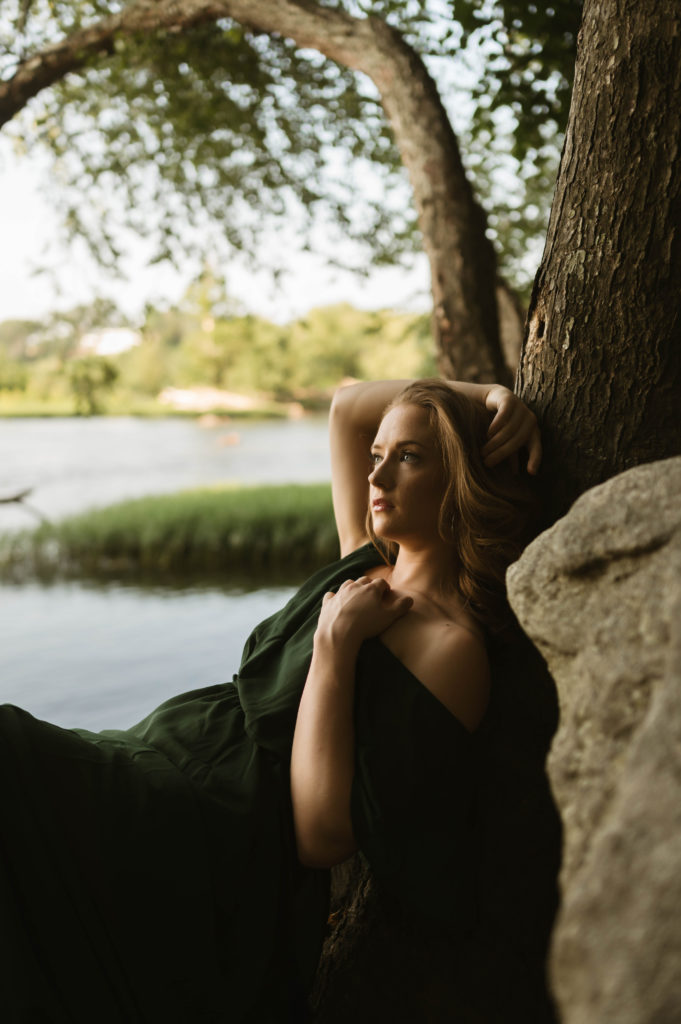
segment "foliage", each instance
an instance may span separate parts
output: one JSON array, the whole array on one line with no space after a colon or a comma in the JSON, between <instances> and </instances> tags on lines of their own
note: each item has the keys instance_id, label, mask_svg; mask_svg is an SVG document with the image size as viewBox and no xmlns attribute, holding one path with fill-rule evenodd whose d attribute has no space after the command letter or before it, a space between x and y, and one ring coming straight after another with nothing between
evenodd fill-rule
<instances>
[{"instance_id":1,"label":"foliage","mask_svg":"<svg viewBox=\"0 0 681 1024\"><path fill-rule=\"evenodd\" d=\"M0 324L0 411L13 415L44 404L44 412L71 410L87 415L101 411L105 393L109 412L158 414L165 409L155 401L165 387L213 386L231 391L258 394L261 408L275 400L317 404L325 402L344 377L360 378L425 376L436 373L428 316L384 311L364 312L345 304L311 310L305 317L283 326L239 311L239 304L227 296L223 285L207 271L189 289L177 307L164 311L149 309L140 331L141 343L117 356L82 355L79 347L82 335L76 331L56 335L47 327L26 322L23 332L30 332L31 344L27 345L17 321ZM91 329L94 312L81 307L61 314L61 323L81 322ZM23 402L9 400L9 388L21 389ZM109 323L119 320L115 311L109 310ZM3 345L3 336L14 340ZM96 301L93 309L103 309Z\"/></svg>"},{"instance_id":2,"label":"foliage","mask_svg":"<svg viewBox=\"0 0 681 1024\"><path fill-rule=\"evenodd\" d=\"M503 267L517 286L528 273L524 264L529 240L543 241L571 97L577 39L583 0L552 0L548 5L512 0L451 0L452 13L461 30L460 43L479 72L472 94L472 117L464 148L464 160L487 210L490 228L501 245ZM507 183L505 194L493 186L505 172Z\"/></svg>"},{"instance_id":3,"label":"foliage","mask_svg":"<svg viewBox=\"0 0 681 1024\"><path fill-rule=\"evenodd\" d=\"M182 259L189 248L203 254L208 236L212 250L224 252L223 241L243 252L252 252L273 218L295 217L303 229L315 218L340 225L344 236L370 246L380 261L396 255L392 218L404 200L399 161L373 90L360 86L354 74L313 52L302 52L289 40L250 33L235 22L226 20L196 26L179 34L164 32L143 38L118 38L114 55L99 57L87 71L69 76L33 103L36 116L23 133L26 145L41 144L53 152L62 188L54 194L63 205L70 231L90 240L99 257L114 270L120 255L120 241L101 211L110 210L112 193L124 198L128 223L139 237L154 237L158 259ZM382 167L380 196L355 205L356 190L345 169L329 173L337 148L350 152L353 158ZM52 7L54 33L76 22L87 23L112 4L77 4ZM386 196L397 188L401 198L392 211L386 205ZM89 193L87 208L82 202L83 188Z\"/></svg>"},{"instance_id":4,"label":"foliage","mask_svg":"<svg viewBox=\"0 0 681 1024\"><path fill-rule=\"evenodd\" d=\"M16 320L0 323L0 391L24 391L27 383L27 372L24 362L27 356L27 340L34 325Z\"/></svg>"},{"instance_id":5,"label":"foliage","mask_svg":"<svg viewBox=\"0 0 681 1024\"><path fill-rule=\"evenodd\" d=\"M0 392L5 391L16 391L21 392L25 391L27 380L27 373L25 367L15 361L10 361L0 355Z\"/></svg>"},{"instance_id":6,"label":"foliage","mask_svg":"<svg viewBox=\"0 0 681 1024\"><path fill-rule=\"evenodd\" d=\"M174 350L175 383L181 386L207 383L237 391L264 391L283 399L296 398L307 391L330 392L345 377L369 378L379 376L419 376L435 373L432 341L426 316L383 311L365 312L343 304L312 310L303 318L286 325L277 325L251 314L225 318L197 316ZM147 343L144 339L140 353Z\"/></svg>"},{"instance_id":7,"label":"foliage","mask_svg":"<svg viewBox=\"0 0 681 1024\"><path fill-rule=\"evenodd\" d=\"M235 570L270 571L283 568L308 571L339 557L329 484L312 484L223 489L204 489L132 500L0 538L0 575L17 579L29 576L88 575L139 575L163 572L210 576L225 575Z\"/></svg>"},{"instance_id":8,"label":"foliage","mask_svg":"<svg viewBox=\"0 0 681 1024\"><path fill-rule=\"evenodd\" d=\"M110 360L96 356L85 356L72 361L68 367L68 380L75 399L76 413L84 415L94 415L101 411L101 405L103 394L111 390L118 376L118 369Z\"/></svg>"},{"instance_id":9,"label":"foliage","mask_svg":"<svg viewBox=\"0 0 681 1024\"><path fill-rule=\"evenodd\" d=\"M583 0L552 0L547 4L529 4L520 0L451 0L453 15L463 30L462 45L486 46L488 55L480 80L474 91L476 125L493 129L490 113L508 107L516 121L514 132L516 155L522 159L531 149L541 149L548 130L563 133L567 119L573 79L577 34L580 23Z\"/></svg>"},{"instance_id":10,"label":"foliage","mask_svg":"<svg viewBox=\"0 0 681 1024\"><path fill-rule=\"evenodd\" d=\"M13 319L0 323L0 356L6 360L16 360L21 361L30 357L31 346L41 327L40 323L35 321Z\"/></svg>"},{"instance_id":11,"label":"foliage","mask_svg":"<svg viewBox=\"0 0 681 1024\"><path fill-rule=\"evenodd\" d=\"M124 197L128 223L138 236L154 238L158 258L183 259L189 249L225 254L225 244L246 253L255 253L263 232L283 216L305 234L307 246L316 246L315 224L332 236L323 245L330 260L339 237L359 243L356 266L364 266L370 253L378 261L394 260L419 244L402 168L373 86L367 80L281 37L255 33L227 18L177 33L165 32L143 38L117 38L114 54L100 53L87 70L69 76L31 103L32 118L23 124L25 145L46 145L55 157L56 198L63 204L70 231L89 239L97 253L114 270L118 264L122 237L112 216L112 196ZM466 164L491 215L491 229L502 255L502 269L518 283L528 279L527 244L543 234L570 91L580 0L556 0L548 6L509 0L327 0L326 6L387 20L427 59L448 103L460 109L469 104L455 80L461 76L461 47L469 54L474 85L470 132L464 128ZM54 39L125 5L111 0L31 0L10 0L2 21L4 48L0 72L5 78L16 62Z\"/></svg>"}]
</instances>

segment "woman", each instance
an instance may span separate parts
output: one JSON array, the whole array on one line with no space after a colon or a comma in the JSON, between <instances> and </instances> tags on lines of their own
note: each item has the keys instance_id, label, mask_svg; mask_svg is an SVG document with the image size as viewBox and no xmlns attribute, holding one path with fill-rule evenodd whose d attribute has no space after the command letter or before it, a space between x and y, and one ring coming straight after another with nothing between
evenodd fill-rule
<instances>
[{"instance_id":1,"label":"woman","mask_svg":"<svg viewBox=\"0 0 681 1024\"><path fill-rule=\"evenodd\" d=\"M0 851L2 906L0 973L4 1020L65 1022L299 1022L323 937L327 908L328 868L361 847L381 882L419 912L456 918L464 928L471 912L467 881L473 732L484 714L490 682L482 628L498 616L499 573L510 552L499 525L517 527L511 484L500 469L485 475L477 449L485 440L484 406L495 413L482 452L490 467L527 444L533 471L541 455L534 417L505 388L424 382L399 396L404 382L383 382L342 389L330 414L333 488L342 559L313 576L283 610L257 627L246 644L240 670L232 682L184 694L164 704L131 730L99 733L57 729L9 706L0 715L3 786ZM368 536L390 551L396 546L396 558L384 560ZM479 535L485 521L493 532Z\"/></svg>"},{"instance_id":2,"label":"woman","mask_svg":"<svg viewBox=\"0 0 681 1024\"><path fill-rule=\"evenodd\" d=\"M535 418L504 389L427 380L404 388L404 382L374 382L345 389L337 393L330 416L334 509L342 557L372 540L394 545L395 561L370 567L359 580L343 582L336 595L325 595L315 635L313 656L297 719L291 766L291 781L297 845L302 864L327 868L347 858L356 848L350 813L350 796L354 772L353 731L353 686L356 657L362 642L376 635L470 732L478 726L487 705L490 683L483 624L471 604L460 545L464 525L456 514L456 488L486 454L489 466L495 466L521 442L530 444L530 472L537 471L541 450ZM484 452L475 452L484 417L467 407L466 395L498 409ZM505 507L503 542L513 545L517 529L509 531L508 515L517 509ZM502 551L501 572L519 550ZM486 478L484 500L491 501L492 480ZM457 441L464 439L470 451L456 451ZM367 448L372 470L366 479ZM497 502L503 488L496 482ZM481 576L493 566L480 566Z\"/></svg>"}]
</instances>

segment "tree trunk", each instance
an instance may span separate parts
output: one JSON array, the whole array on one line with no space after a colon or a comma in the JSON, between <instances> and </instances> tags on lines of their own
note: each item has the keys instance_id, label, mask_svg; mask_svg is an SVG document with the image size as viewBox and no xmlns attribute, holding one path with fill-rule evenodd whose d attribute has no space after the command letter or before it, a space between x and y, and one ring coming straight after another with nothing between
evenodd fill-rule
<instances>
[{"instance_id":1,"label":"tree trunk","mask_svg":"<svg viewBox=\"0 0 681 1024\"><path fill-rule=\"evenodd\" d=\"M570 115L544 254L534 284L516 389L539 417L545 451L542 472L549 519L557 519L582 492L632 466L681 453L681 9L677 0L635 3L629 0L585 0ZM567 713L560 749L573 755L570 783L579 786L588 761L589 738L622 726L614 708L606 709L599 725L596 706L581 700L578 713ZM613 990L606 964L591 963L592 992ZM592 770L588 781L604 808L613 785ZM567 548L557 546L552 587L575 559ZM619 681L632 688L629 704L639 706L637 667ZM587 904L596 892L595 884L583 874L578 886ZM607 830L614 843L622 839L608 807ZM564 663L570 661L569 641L552 646ZM597 631L580 646L577 663L594 642ZM585 946L567 953L574 966ZM603 923L604 934L612 935L616 921ZM634 530L629 555L640 541ZM621 862L633 852L620 846ZM571 1006L569 993L564 994L563 1007ZM632 753L620 755L620 769ZM575 916L568 926L577 937ZM630 720L624 732L633 735ZM639 802L646 800L639 786Z\"/></svg>"},{"instance_id":2,"label":"tree trunk","mask_svg":"<svg viewBox=\"0 0 681 1024\"><path fill-rule=\"evenodd\" d=\"M445 378L508 382L509 374L501 347L496 295L496 255L486 234L487 222L485 213L475 199L461 161L458 144L436 88L419 56L414 52L394 29L378 19L369 20L376 46L366 50L356 68L368 74L378 88L404 164L410 176L424 247L430 261L434 333L438 347L440 369Z\"/></svg>"},{"instance_id":3,"label":"tree trunk","mask_svg":"<svg viewBox=\"0 0 681 1024\"><path fill-rule=\"evenodd\" d=\"M505 362L500 337L496 297L496 260L493 247L486 235L486 215L475 199L461 161L457 142L434 83L417 53L407 44L398 31L378 18L354 18L341 11L302 0L136 0L119 13L50 46L21 64L12 78L0 85L0 125L13 116L33 95L70 72L84 66L99 54L111 54L116 36L168 29L181 30L209 20L230 17L257 31L288 36L300 46L313 48L334 60L370 77L376 86L412 185L424 247L430 262L434 312L433 323L441 370L445 376L478 381L510 381L511 371Z\"/></svg>"},{"instance_id":4,"label":"tree trunk","mask_svg":"<svg viewBox=\"0 0 681 1024\"><path fill-rule=\"evenodd\" d=\"M502 278L497 277L496 297L499 322L500 339L506 366L511 368L514 377L519 363L523 340L526 316L526 310L518 296L513 290Z\"/></svg>"},{"instance_id":5,"label":"tree trunk","mask_svg":"<svg viewBox=\"0 0 681 1024\"><path fill-rule=\"evenodd\" d=\"M517 384L518 393L534 408L540 419L545 447L544 476L552 518L559 516L580 493L630 466L681 453L681 78L681 10L677 0L635 4L622 0L586 0L570 115L543 259L535 281Z\"/></svg>"}]
</instances>

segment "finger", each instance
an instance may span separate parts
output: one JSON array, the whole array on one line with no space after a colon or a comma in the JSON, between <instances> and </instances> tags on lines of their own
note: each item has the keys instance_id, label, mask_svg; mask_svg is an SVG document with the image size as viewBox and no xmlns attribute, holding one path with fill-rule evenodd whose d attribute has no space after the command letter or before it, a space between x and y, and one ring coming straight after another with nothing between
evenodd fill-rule
<instances>
[{"instance_id":1,"label":"finger","mask_svg":"<svg viewBox=\"0 0 681 1024\"><path fill-rule=\"evenodd\" d=\"M512 416L497 430L493 436L488 436L482 451L490 452L514 439L519 448L524 443L530 435L534 425L534 419L521 414Z\"/></svg>"},{"instance_id":2,"label":"finger","mask_svg":"<svg viewBox=\"0 0 681 1024\"><path fill-rule=\"evenodd\" d=\"M517 448L527 444L534 432L538 430L536 416L523 407L518 407L518 415L513 416L496 434L492 439L488 439L483 448L483 455L490 454L498 448L510 442L514 442Z\"/></svg>"},{"instance_id":3,"label":"finger","mask_svg":"<svg viewBox=\"0 0 681 1024\"><path fill-rule=\"evenodd\" d=\"M502 418L495 418L488 431L486 445L502 443L509 437L517 433L521 433L525 430L530 430L533 418L523 406L518 405Z\"/></svg>"},{"instance_id":4,"label":"finger","mask_svg":"<svg viewBox=\"0 0 681 1024\"><path fill-rule=\"evenodd\" d=\"M485 467L492 468L498 465L518 450L519 446L511 440L505 444L500 446L484 458Z\"/></svg>"},{"instance_id":5,"label":"finger","mask_svg":"<svg viewBox=\"0 0 681 1024\"><path fill-rule=\"evenodd\" d=\"M407 595L401 594L389 589L389 592L386 593L383 598L383 602L384 606L392 610L397 607L403 602L408 602L408 608L413 604L413 599Z\"/></svg>"},{"instance_id":6,"label":"finger","mask_svg":"<svg viewBox=\"0 0 681 1024\"><path fill-rule=\"evenodd\" d=\"M523 431L521 432L514 431L509 434L505 433L500 435L492 442L488 442L483 448L481 452L484 462L489 465L489 461L490 457L494 456L495 462L506 456L511 452L519 449L527 444L531 433ZM498 458L500 452L505 453Z\"/></svg>"},{"instance_id":7,"label":"finger","mask_svg":"<svg viewBox=\"0 0 681 1024\"><path fill-rule=\"evenodd\" d=\"M401 596L403 597L396 598L390 606L390 611L394 620L401 617L409 611L413 605L413 599L409 596Z\"/></svg>"},{"instance_id":8,"label":"finger","mask_svg":"<svg viewBox=\"0 0 681 1024\"><path fill-rule=\"evenodd\" d=\"M497 433L499 429L512 420L516 420L527 412L527 408L521 400L511 392L504 390L497 401L488 406L489 411L493 411L494 414L488 428L488 435L492 436Z\"/></svg>"},{"instance_id":9,"label":"finger","mask_svg":"<svg viewBox=\"0 0 681 1024\"><path fill-rule=\"evenodd\" d=\"M376 589L384 593L391 590L390 586L387 580L382 577L378 577L368 582L375 584Z\"/></svg>"},{"instance_id":10,"label":"finger","mask_svg":"<svg viewBox=\"0 0 681 1024\"><path fill-rule=\"evenodd\" d=\"M498 434L495 438L485 444L481 451L484 460L485 459L507 445L515 443L516 447L520 447L525 442L525 438L514 431L509 432L504 430Z\"/></svg>"},{"instance_id":11,"label":"finger","mask_svg":"<svg viewBox=\"0 0 681 1024\"><path fill-rule=\"evenodd\" d=\"M335 593L333 592L328 592L323 595L322 602L322 604L328 603L329 599L335 597Z\"/></svg>"},{"instance_id":12,"label":"finger","mask_svg":"<svg viewBox=\"0 0 681 1024\"><path fill-rule=\"evenodd\" d=\"M515 407L508 403L503 403L496 411L489 425L487 433L488 437L492 437L512 419L516 412Z\"/></svg>"}]
</instances>

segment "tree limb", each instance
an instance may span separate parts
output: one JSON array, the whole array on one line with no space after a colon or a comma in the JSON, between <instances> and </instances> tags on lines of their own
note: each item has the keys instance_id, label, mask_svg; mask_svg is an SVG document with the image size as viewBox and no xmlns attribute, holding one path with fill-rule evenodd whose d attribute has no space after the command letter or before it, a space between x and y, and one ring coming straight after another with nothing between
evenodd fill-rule
<instances>
[{"instance_id":1,"label":"tree limb","mask_svg":"<svg viewBox=\"0 0 681 1024\"><path fill-rule=\"evenodd\" d=\"M460 157L457 140L435 86L420 57L397 30L378 18L357 18L309 0L135 0L123 10L40 51L21 64L12 78L0 85L0 126L8 120L33 96L68 73L88 65L97 54L114 52L116 38L161 31L180 31L210 20L230 18L255 31L289 37L301 48L312 48L344 66L367 75L375 84L413 188L419 223L431 268L435 332L440 350L440 367L445 374L483 381L511 379L501 350L496 300L496 257L486 234L486 216L474 197Z\"/></svg>"}]
</instances>

